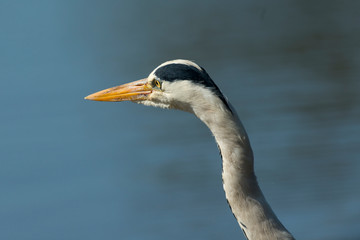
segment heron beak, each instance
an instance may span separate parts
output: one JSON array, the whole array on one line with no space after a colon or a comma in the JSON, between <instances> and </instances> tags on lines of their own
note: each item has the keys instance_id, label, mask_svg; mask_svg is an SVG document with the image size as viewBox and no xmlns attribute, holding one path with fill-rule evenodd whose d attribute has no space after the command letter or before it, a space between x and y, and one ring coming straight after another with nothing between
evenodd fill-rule
<instances>
[{"instance_id":1,"label":"heron beak","mask_svg":"<svg viewBox=\"0 0 360 240\"><path fill-rule=\"evenodd\" d=\"M148 99L148 95L152 92L152 86L148 83L147 78L143 79L107 89L91 94L84 98L88 100L101 101L115 101L113 102L122 101L137 101L144 100Z\"/></svg>"}]
</instances>

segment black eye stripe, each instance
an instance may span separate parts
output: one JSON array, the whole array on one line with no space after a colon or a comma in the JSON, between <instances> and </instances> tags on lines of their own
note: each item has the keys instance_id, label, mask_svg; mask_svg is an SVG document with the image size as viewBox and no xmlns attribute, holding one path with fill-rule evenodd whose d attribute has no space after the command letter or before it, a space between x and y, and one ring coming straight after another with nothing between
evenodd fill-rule
<instances>
[{"instance_id":1,"label":"black eye stripe","mask_svg":"<svg viewBox=\"0 0 360 240\"><path fill-rule=\"evenodd\" d=\"M163 66L156 70L155 75L159 78L168 81L183 80L187 80L202 81L200 80L204 78L204 73L195 67L183 64L169 64L164 66Z\"/></svg>"},{"instance_id":2,"label":"black eye stripe","mask_svg":"<svg viewBox=\"0 0 360 240\"><path fill-rule=\"evenodd\" d=\"M188 80L196 84L198 84L208 88L222 100L222 101L231 113L231 109L226 99L217 86L212 80L205 70L205 69L201 68L201 70L193 66L184 64L176 63L171 63L173 64L168 64L161 67L157 69L154 73L157 78L166 81L172 82L182 80Z\"/></svg>"}]
</instances>

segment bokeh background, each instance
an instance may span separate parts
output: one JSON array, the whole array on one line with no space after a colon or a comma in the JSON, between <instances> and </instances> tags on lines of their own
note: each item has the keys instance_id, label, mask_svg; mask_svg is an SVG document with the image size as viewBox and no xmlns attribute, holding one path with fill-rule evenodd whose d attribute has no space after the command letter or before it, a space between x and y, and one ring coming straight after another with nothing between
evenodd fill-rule
<instances>
[{"instance_id":1,"label":"bokeh background","mask_svg":"<svg viewBox=\"0 0 360 240\"><path fill-rule=\"evenodd\" d=\"M209 131L198 119L187 113L151 108L131 103L104 103L85 101L83 97L98 90L145 77L159 64L167 60L182 58L194 60L206 69L237 110L250 136L255 155L257 177L265 194L279 217L296 238L312 240L325 239L360 239L360 107L360 69L360 1L245 1L185 0L181 1L139 0L107 1L73 0L0 0L0 104L1 108L0 143L0 239L14 240L129 239L245 239L227 205L222 188L220 159L216 145Z\"/></svg>"}]
</instances>

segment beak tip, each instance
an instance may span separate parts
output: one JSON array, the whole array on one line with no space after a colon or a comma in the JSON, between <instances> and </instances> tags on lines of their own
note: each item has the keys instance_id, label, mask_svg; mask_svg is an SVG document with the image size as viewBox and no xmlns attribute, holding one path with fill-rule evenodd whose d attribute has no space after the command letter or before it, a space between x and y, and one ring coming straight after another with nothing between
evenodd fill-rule
<instances>
[{"instance_id":1,"label":"beak tip","mask_svg":"<svg viewBox=\"0 0 360 240\"><path fill-rule=\"evenodd\" d=\"M83 98L86 100L95 100L96 98L95 99L94 94L91 94Z\"/></svg>"}]
</instances>

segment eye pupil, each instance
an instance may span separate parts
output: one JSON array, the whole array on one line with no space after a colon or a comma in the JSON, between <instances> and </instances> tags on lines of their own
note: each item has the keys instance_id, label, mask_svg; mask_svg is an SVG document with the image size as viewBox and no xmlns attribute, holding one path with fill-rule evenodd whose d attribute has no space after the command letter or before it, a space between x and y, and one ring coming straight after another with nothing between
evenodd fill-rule
<instances>
[{"instance_id":1,"label":"eye pupil","mask_svg":"<svg viewBox=\"0 0 360 240\"><path fill-rule=\"evenodd\" d=\"M160 82L157 80L155 82L156 87L160 88L161 86Z\"/></svg>"}]
</instances>

